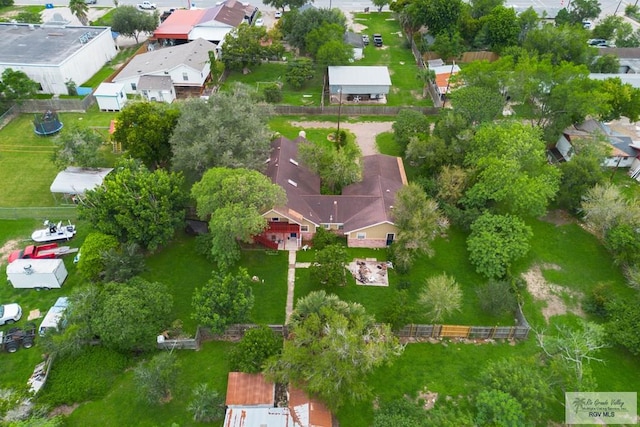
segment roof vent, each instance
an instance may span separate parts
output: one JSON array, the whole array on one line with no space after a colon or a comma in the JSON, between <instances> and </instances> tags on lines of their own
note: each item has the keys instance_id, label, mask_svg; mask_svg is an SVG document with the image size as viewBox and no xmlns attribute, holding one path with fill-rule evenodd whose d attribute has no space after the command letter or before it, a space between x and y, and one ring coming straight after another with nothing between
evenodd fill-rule
<instances>
[{"instance_id":1,"label":"roof vent","mask_svg":"<svg viewBox=\"0 0 640 427\"><path fill-rule=\"evenodd\" d=\"M297 166L298 166L299 163L294 159L292 158L289 159L290 163L291 163Z\"/></svg>"},{"instance_id":2,"label":"roof vent","mask_svg":"<svg viewBox=\"0 0 640 427\"><path fill-rule=\"evenodd\" d=\"M290 179L288 179L288 183L293 186L296 187L298 186L296 182Z\"/></svg>"},{"instance_id":3,"label":"roof vent","mask_svg":"<svg viewBox=\"0 0 640 427\"><path fill-rule=\"evenodd\" d=\"M33 273L33 270L31 264L28 264L23 267L25 275L29 275Z\"/></svg>"}]
</instances>

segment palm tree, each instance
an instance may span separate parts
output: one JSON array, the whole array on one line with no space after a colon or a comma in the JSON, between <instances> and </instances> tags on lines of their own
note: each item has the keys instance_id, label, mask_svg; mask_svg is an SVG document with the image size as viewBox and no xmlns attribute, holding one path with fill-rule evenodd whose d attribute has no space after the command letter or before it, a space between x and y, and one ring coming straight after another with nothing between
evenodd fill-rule
<instances>
[{"instance_id":1,"label":"palm tree","mask_svg":"<svg viewBox=\"0 0 640 427\"><path fill-rule=\"evenodd\" d=\"M426 89L428 84L434 82L436 77L434 71L428 68L423 68L419 69L416 76L418 80L420 80L423 84L423 97L426 97Z\"/></svg>"},{"instance_id":2,"label":"palm tree","mask_svg":"<svg viewBox=\"0 0 640 427\"><path fill-rule=\"evenodd\" d=\"M71 10L72 14L76 16L84 26L88 24L88 16L87 18L88 7L85 0L69 0L69 9Z\"/></svg>"}]
</instances>

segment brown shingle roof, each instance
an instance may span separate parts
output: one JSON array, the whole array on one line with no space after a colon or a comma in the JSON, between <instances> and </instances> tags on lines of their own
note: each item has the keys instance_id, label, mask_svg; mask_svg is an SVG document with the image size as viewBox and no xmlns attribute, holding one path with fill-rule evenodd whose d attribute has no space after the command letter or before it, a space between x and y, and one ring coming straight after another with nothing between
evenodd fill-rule
<instances>
[{"instance_id":1,"label":"brown shingle roof","mask_svg":"<svg viewBox=\"0 0 640 427\"><path fill-rule=\"evenodd\" d=\"M230 372L228 376L228 382L226 400L226 406L274 406L274 384L266 381L262 374L251 374L239 372Z\"/></svg>"}]
</instances>

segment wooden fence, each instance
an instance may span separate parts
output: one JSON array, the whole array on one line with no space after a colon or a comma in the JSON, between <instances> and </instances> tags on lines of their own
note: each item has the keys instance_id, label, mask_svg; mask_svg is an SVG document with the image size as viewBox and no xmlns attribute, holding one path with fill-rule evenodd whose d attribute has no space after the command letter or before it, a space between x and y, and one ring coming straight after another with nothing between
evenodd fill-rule
<instances>
[{"instance_id":1,"label":"wooden fence","mask_svg":"<svg viewBox=\"0 0 640 427\"><path fill-rule=\"evenodd\" d=\"M16 106L17 111L24 113L41 113L45 111L50 110L69 112L85 112L95 101L95 97L91 94L90 94L81 99L74 98L70 99L50 98L52 99L29 99L22 101L22 103Z\"/></svg>"},{"instance_id":2,"label":"wooden fence","mask_svg":"<svg viewBox=\"0 0 640 427\"><path fill-rule=\"evenodd\" d=\"M199 350L202 342L207 336L207 332L204 328L198 327L196 334L194 338L166 339L159 339L157 343L157 348L167 350L180 349Z\"/></svg>"},{"instance_id":3,"label":"wooden fence","mask_svg":"<svg viewBox=\"0 0 640 427\"><path fill-rule=\"evenodd\" d=\"M495 339L527 339L530 329L528 326L496 326L492 327L476 326L448 325L416 325L412 324L406 326L395 333L400 338L426 339L431 338L435 339L444 338Z\"/></svg>"},{"instance_id":4,"label":"wooden fence","mask_svg":"<svg viewBox=\"0 0 640 427\"><path fill-rule=\"evenodd\" d=\"M425 107L409 106L401 107L383 106L361 105L355 106L351 105L333 106L301 106L277 105L272 108L277 114L286 115L337 115L340 108L341 114L354 116L361 115L383 115L394 116L398 114L400 110L411 109L421 112L426 115L437 115L440 109L433 107Z\"/></svg>"}]
</instances>

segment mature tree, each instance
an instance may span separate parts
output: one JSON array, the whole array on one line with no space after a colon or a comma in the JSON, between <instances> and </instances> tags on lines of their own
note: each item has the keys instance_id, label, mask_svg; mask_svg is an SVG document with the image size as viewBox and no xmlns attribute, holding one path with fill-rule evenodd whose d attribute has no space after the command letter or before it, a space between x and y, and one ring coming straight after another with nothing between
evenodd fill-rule
<instances>
[{"instance_id":1,"label":"mature tree","mask_svg":"<svg viewBox=\"0 0 640 427\"><path fill-rule=\"evenodd\" d=\"M476 266L476 271L488 278L503 278L508 274L511 263L524 256L529 250L529 242L532 236L532 231L521 219L510 215L495 215L486 212L471 225L471 233L467 240L470 262Z\"/></svg>"},{"instance_id":2,"label":"mature tree","mask_svg":"<svg viewBox=\"0 0 640 427\"><path fill-rule=\"evenodd\" d=\"M426 311L426 313L431 322L438 323L454 313L461 310L462 300L462 291L459 285L454 278L443 274L437 276L433 276L426 279L424 288L420 292L418 302Z\"/></svg>"},{"instance_id":3,"label":"mature tree","mask_svg":"<svg viewBox=\"0 0 640 427\"><path fill-rule=\"evenodd\" d=\"M316 61L321 67L330 66L348 65L351 61L352 63L354 53L353 51L353 47L341 40L330 40L319 47L316 56Z\"/></svg>"},{"instance_id":4,"label":"mature tree","mask_svg":"<svg viewBox=\"0 0 640 427\"><path fill-rule=\"evenodd\" d=\"M634 224L624 223L616 225L608 231L605 237L605 245L614 258L616 263L625 267L635 265L640 265L640 219L637 218Z\"/></svg>"},{"instance_id":5,"label":"mature tree","mask_svg":"<svg viewBox=\"0 0 640 427\"><path fill-rule=\"evenodd\" d=\"M429 136L430 132L430 123L428 118L419 111L407 109L402 109L397 115L395 121L392 126L395 141L399 145L403 152L405 151L412 137L416 136L419 137Z\"/></svg>"},{"instance_id":6,"label":"mature tree","mask_svg":"<svg viewBox=\"0 0 640 427\"><path fill-rule=\"evenodd\" d=\"M242 70L247 67L259 65L261 61L266 56L262 43L266 38L266 31L265 27L249 25L245 23L235 28L226 35L224 41L224 48L221 59L227 69L232 70Z\"/></svg>"},{"instance_id":7,"label":"mature tree","mask_svg":"<svg viewBox=\"0 0 640 427\"><path fill-rule=\"evenodd\" d=\"M317 227L316 232L312 238L312 244L315 250L321 250L331 245L338 244L339 242L339 237L334 233L328 230L323 227Z\"/></svg>"},{"instance_id":8,"label":"mature tree","mask_svg":"<svg viewBox=\"0 0 640 427\"><path fill-rule=\"evenodd\" d=\"M283 189L270 181L268 177L256 171L244 169L212 168L205 173L200 181L192 186L192 195L196 201L198 214L203 220L210 216L209 225L212 242L211 252L220 267L228 267L239 259L239 250L237 240L251 242L253 236L263 231L267 224L265 219L262 215L266 210L286 203L286 195Z\"/></svg>"},{"instance_id":9,"label":"mature tree","mask_svg":"<svg viewBox=\"0 0 640 427\"><path fill-rule=\"evenodd\" d=\"M414 0L405 9L406 13L412 16L412 20L426 26L430 34L435 35L446 32L450 34L455 30L463 8L463 4L461 0Z\"/></svg>"},{"instance_id":10,"label":"mature tree","mask_svg":"<svg viewBox=\"0 0 640 427\"><path fill-rule=\"evenodd\" d=\"M476 405L478 413L476 418L478 425L482 426L486 425L491 426L497 425L505 427L516 427L525 425L525 415L519 402L513 396L499 390L492 389L488 390L483 390L476 398Z\"/></svg>"},{"instance_id":11,"label":"mature tree","mask_svg":"<svg viewBox=\"0 0 640 427\"><path fill-rule=\"evenodd\" d=\"M436 35L434 41L430 47L430 50L438 54L442 58L448 60L453 58L455 60L464 52L465 48L464 40L458 31L454 31L454 33L442 32Z\"/></svg>"},{"instance_id":12,"label":"mature tree","mask_svg":"<svg viewBox=\"0 0 640 427\"><path fill-rule=\"evenodd\" d=\"M534 422L534 425L544 424L545 411L551 395L550 382L545 376L544 371L540 369L539 362L534 359L511 358L490 361L481 374L479 382L485 390L497 390L508 394L519 402L528 419Z\"/></svg>"},{"instance_id":13,"label":"mature tree","mask_svg":"<svg viewBox=\"0 0 640 427\"><path fill-rule=\"evenodd\" d=\"M87 235L82 247L82 253L77 266L78 271L85 280L92 281L97 281L102 277L105 266L105 262L103 256L105 252L118 247L118 241L116 237L99 232L94 232Z\"/></svg>"},{"instance_id":14,"label":"mature tree","mask_svg":"<svg viewBox=\"0 0 640 427\"><path fill-rule=\"evenodd\" d=\"M557 335L548 335L543 331L536 332L536 337L538 344L541 349L547 356L571 367L575 375L575 383L577 387L577 391L585 391L582 386L584 374L585 364L595 361L601 362L603 361L595 356L601 349L607 347L605 339L605 330L604 326L591 322L584 321L578 328L571 328L564 326L557 327Z\"/></svg>"},{"instance_id":15,"label":"mature tree","mask_svg":"<svg viewBox=\"0 0 640 427\"><path fill-rule=\"evenodd\" d=\"M588 190L584 196L581 208L580 210L588 227L592 229L599 236L604 237L608 231L619 224L633 224L640 216L640 207L636 204L629 203L616 185L610 183L602 185L598 184Z\"/></svg>"},{"instance_id":16,"label":"mature tree","mask_svg":"<svg viewBox=\"0 0 640 427\"><path fill-rule=\"evenodd\" d=\"M368 315L360 304L344 302L334 295L327 295L323 290L309 294L298 301L289 323L289 338L285 343L282 355L279 359L271 359L265 370L269 378L278 382L289 383L301 388L311 395L317 396L332 410L337 409L347 402L357 402L365 400L372 395L367 382L367 375L375 368L389 362L403 350L387 325L377 325L373 316Z\"/></svg>"},{"instance_id":17,"label":"mature tree","mask_svg":"<svg viewBox=\"0 0 640 427\"><path fill-rule=\"evenodd\" d=\"M588 190L597 184L601 184L604 179L604 168L602 165L605 153L597 149L603 146L599 144L589 144L572 156L570 161L561 163L559 167L562 174L556 199L557 204L561 207L568 210L573 213L578 213L580 209L583 198Z\"/></svg>"},{"instance_id":18,"label":"mature tree","mask_svg":"<svg viewBox=\"0 0 640 427\"><path fill-rule=\"evenodd\" d=\"M465 193L464 204L470 208L488 208L499 213L508 213L527 216L543 216L548 204L557 191L559 179L559 170L546 162L545 145L541 139L539 130L517 121L507 121L496 124L488 123L478 129L465 159L467 166L474 168L476 172L471 188Z\"/></svg>"},{"instance_id":19,"label":"mature tree","mask_svg":"<svg viewBox=\"0 0 640 427\"><path fill-rule=\"evenodd\" d=\"M602 73L613 74L617 73L620 67L620 62L617 56L610 54L604 54L606 55L597 56L591 64L589 64L589 70L593 73Z\"/></svg>"},{"instance_id":20,"label":"mature tree","mask_svg":"<svg viewBox=\"0 0 640 427\"><path fill-rule=\"evenodd\" d=\"M323 194L339 194L343 187L361 180L362 176L362 166L360 162L361 153L359 148L356 144L351 144L344 147L336 147L318 144L311 142L299 145L299 154L301 162L305 164L309 169L320 176Z\"/></svg>"},{"instance_id":21,"label":"mature tree","mask_svg":"<svg viewBox=\"0 0 640 427\"><path fill-rule=\"evenodd\" d=\"M483 87L475 86L465 86L454 91L449 95L455 113L462 115L468 122L474 125L495 120L497 118L501 117L505 104L505 100L500 92Z\"/></svg>"},{"instance_id":22,"label":"mature tree","mask_svg":"<svg viewBox=\"0 0 640 427\"><path fill-rule=\"evenodd\" d=\"M179 373L179 363L176 354L172 352L163 352L155 355L148 361L144 361L139 363L134 370L134 378L140 398L149 404L154 405L168 402L171 398L171 391L175 387Z\"/></svg>"},{"instance_id":23,"label":"mature tree","mask_svg":"<svg viewBox=\"0 0 640 427\"><path fill-rule=\"evenodd\" d=\"M316 57L319 50L324 44L330 41L342 41L345 30L343 25L336 23L324 22L322 25L313 29L306 34L305 39L306 53L314 57Z\"/></svg>"},{"instance_id":24,"label":"mature tree","mask_svg":"<svg viewBox=\"0 0 640 427\"><path fill-rule=\"evenodd\" d=\"M490 14L495 8L499 6L503 6L505 0L470 0L471 10L471 16L476 19L482 18L482 17Z\"/></svg>"},{"instance_id":25,"label":"mature tree","mask_svg":"<svg viewBox=\"0 0 640 427\"><path fill-rule=\"evenodd\" d=\"M540 18L535 10L531 6L519 14L518 18L518 22L520 27L520 32L518 38L518 40L520 43L526 39L528 32L538 27Z\"/></svg>"},{"instance_id":26,"label":"mature tree","mask_svg":"<svg viewBox=\"0 0 640 427\"><path fill-rule=\"evenodd\" d=\"M114 171L105 178L103 185L85 193L79 206L80 217L87 220L99 231L116 236L122 241L134 241L147 249L154 250L169 241L177 228L183 225L186 199L183 189L184 181L181 174L169 173L163 170L150 171L143 165L129 159L119 163Z\"/></svg>"},{"instance_id":27,"label":"mature tree","mask_svg":"<svg viewBox=\"0 0 640 427\"><path fill-rule=\"evenodd\" d=\"M582 122L588 115L597 115L606 110L606 104L607 96L599 90L600 83L589 79L589 70L584 66L575 65L565 62L556 66L549 61L523 57L516 66L508 93L512 96L512 102L521 102L531 115L531 123L542 128L546 142L555 142L562 131L567 127L573 124Z\"/></svg>"},{"instance_id":28,"label":"mature tree","mask_svg":"<svg viewBox=\"0 0 640 427\"><path fill-rule=\"evenodd\" d=\"M447 220L440 213L437 202L429 198L421 187L413 182L399 190L396 194L393 213L394 222L398 229L397 235L393 245L394 259L400 269L409 269L418 254L424 253L430 256L434 253L431 243L436 237L444 232L448 225Z\"/></svg>"},{"instance_id":29,"label":"mature tree","mask_svg":"<svg viewBox=\"0 0 640 427\"><path fill-rule=\"evenodd\" d=\"M636 88L627 83L622 83L619 77L610 78L600 82L599 92L606 94L606 103L608 107L601 115L601 119L605 121L618 120L622 116L626 117L632 122L640 120L640 88Z\"/></svg>"},{"instance_id":30,"label":"mature tree","mask_svg":"<svg viewBox=\"0 0 640 427\"><path fill-rule=\"evenodd\" d=\"M103 137L95 131L85 127L72 126L60 133L56 139L57 148L53 155L53 161L60 171L69 166L75 166L85 168L95 168L106 165L105 159L99 150L105 141Z\"/></svg>"},{"instance_id":31,"label":"mature tree","mask_svg":"<svg viewBox=\"0 0 640 427\"><path fill-rule=\"evenodd\" d=\"M321 27L325 24L337 24L346 31L346 18L342 12L337 8L329 9L323 9L310 8L300 12L293 10L282 17L280 26L285 40L292 46L298 49L303 53L307 53L307 35L316 29Z\"/></svg>"},{"instance_id":32,"label":"mature tree","mask_svg":"<svg viewBox=\"0 0 640 427\"><path fill-rule=\"evenodd\" d=\"M310 268L310 277L315 281L327 287L340 286L345 286L347 278L345 264L347 260L347 254L343 246L339 244L334 244L317 251L314 260Z\"/></svg>"},{"instance_id":33,"label":"mature tree","mask_svg":"<svg viewBox=\"0 0 640 427\"><path fill-rule=\"evenodd\" d=\"M508 281L501 281L492 280L477 288L476 292L482 309L489 314L495 316L501 316L514 313L517 307L517 300L512 287Z\"/></svg>"},{"instance_id":34,"label":"mature tree","mask_svg":"<svg viewBox=\"0 0 640 427\"><path fill-rule=\"evenodd\" d=\"M438 189L437 198L447 203L456 204L460 201L463 196L468 184L468 174L464 168L454 165L452 166L446 165L442 167L437 178L437 187Z\"/></svg>"},{"instance_id":35,"label":"mature tree","mask_svg":"<svg viewBox=\"0 0 640 427\"><path fill-rule=\"evenodd\" d=\"M38 88L38 84L32 80L23 72L18 70L14 70L10 68L6 68L2 73L0 80L0 101L4 104L10 104L14 102L19 103L23 100L29 98L37 92Z\"/></svg>"},{"instance_id":36,"label":"mature tree","mask_svg":"<svg viewBox=\"0 0 640 427\"><path fill-rule=\"evenodd\" d=\"M159 20L158 12L156 11L151 14L138 9L134 6L120 6L115 8L111 17L111 29L127 37L132 37L136 40L136 44L139 43L139 36L144 33L150 34L157 28Z\"/></svg>"},{"instance_id":37,"label":"mature tree","mask_svg":"<svg viewBox=\"0 0 640 427\"><path fill-rule=\"evenodd\" d=\"M69 0L69 4L68 6L72 14L78 18L82 25L88 25L88 19L87 14L89 9L87 3L83 0Z\"/></svg>"},{"instance_id":38,"label":"mature tree","mask_svg":"<svg viewBox=\"0 0 640 427\"><path fill-rule=\"evenodd\" d=\"M448 148L443 140L437 137L418 137L412 137L406 149L405 154L406 159L410 161L412 165L421 167L424 172L425 176L432 176L436 174L441 166L449 161L450 157Z\"/></svg>"},{"instance_id":39,"label":"mature tree","mask_svg":"<svg viewBox=\"0 0 640 427\"><path fill-rule=\"evenodd\" d=\"M515 10L511 7L506 7L501 5L494 8L484 19L485 22L484 31L486 35L486 40L488 44L493 51L500 52L505 48L509 46L513 46L518 44L518 40L521 30Z\"/></svg>"},{"instance_id":40,"label":"mature tree","mask_svg":"<svg viewBox=\"0 0 640 427\"><path fill-rule=\"evenodd\" d=\"M598 18L602 10L601 9L600 4L598 0L573 0L570 5L569 18L570 16L570 22L582 26L582 22L585 20Z\"/></svg>"},{"instance_id":41,"label":"mature tree","mask_svg":"<svg viewBox=\"0 0 640 427\"><path fill-rule=\"evenodd\" d=\"M471 140L474 133L470 127L470 123L461 115L450 109L445 109L440 114L433 128L433 136L440 138L444 141L449 150L450 164L462 165L465 155Z\"/></svg>"},{"instance_id":42,"label":"mature tree","mask_svg":"<svg viewBox=\"0 0 640 427\"><path fill-rule=\"evenodd\" d=\"M108 282L114 282L123 283L140 274L145 270L145 258L139 245L134 242L128 242L123 244L120 248L112 248L102 252L102 259L104 266L102 274L103 281Z\"/></svg>"},{"instance_id":43,"label":"mature tree","mask_svg":"<svg viewBox=\"0 0 640 427\"><path fill-rule=\"evenodd\" d=\"M307 81L314 77L314 71L313 62L308 58L300 58L288 62L285 77L285 81L291 85L295 89L299 89L303 87Z\"/></svg>"},{"instance_id":44,"label":"mature tree","mask_svg":"<svg viewBox=\"0 0 640 427\"><path fill-rule=\"evenodd\" d=\"M576 65L587 65L591 63L596 53L586 42L589 36L587 31L570 25L557 26L549 25L545 25L541 28L532 29L528 32L522 46L534 56L537 54L539 57L546 58L555 66L559 66L562 62L568 62Z\"/></svg>"},{"instance_id":45,"label":"mature tree","mask_svg":"<svg viewBox=\"0 0 640 427\"><path fill-rule=\"evenodd\" d=\"M129 102L116 117L117 124L112 139L121 143L124 150L133 157L140 160L151 170L161 167L166 167L170 162L172 154L169 142L172 133L178 122L180 111L177 106L160 102Z\"/></svg>"},{"instance_id":46,"label":"mature tree","mask_svg":"<svg viewBox=\"0 0 640 427\"><path fill-rule=\"evenodd\" d=\"M210 96L208 102L198 99L190 99L180 104L181 118L170 139L173 153L172 165L174 169L184 172L189 181L197 181L207 169L215 166L262 170L270 150L270 132L267 126L267 122L270 116L270 110L264 106L257 105L245 86L235 86L231 92L218 92Z\"/></svg>"},{"instance_id":47,"label":"mature tree","mask_svg":"<svg viewBox=\"0 0 640 427\"><path fill-rule=\"evenodd\" d=\"M385 5L387 5L391 2L388 0L372 0L372 4L377 7L379 13L380 12L381 12Z\"/></svg>"},{"instance_id":48,"label":"mature tree","mask_svg":"<svg viewBox=\"0 0 640 427\"><path fill-rule=\"evenodd\" d=\"M192 413L194 421L201 423L210 422L224 418L225 414L225 404L223 397L219 395L217 391L209 387L208 383L200 383L193 388L193 396L187 407L187 411Z\"/></svg>"},{"instance_id":49,"label":"mature tree","mask_svg":"<svg viewBox=\"0 0 640 427\"><path fill-rule=\"evenodd\" d=\"M304 5L308 0L263 0L263 4L273 7L277 9L281 9L284 13L286 6L292 9L296 9Z\"/></svg>"},{"instance_id":50,"label":"mature tree","mask_svg":"<svg viewBox=\"0 0 640 427\"><path fill-rule=\"evenodd\" d=\"M254 298L251 286L251 278L246 269L241 268L236 275L231 273L225 274L214 271L210 280L203 286L194 291L192 306L193 310L192 316L199 324L210 328L213 334L223 334L227 327L232 324L247 322L254 303Z\"/></svg>"},{"instance_id":51,"label":"mature tree","mask_svg":"<svg viewBox=\"0 0 640 427\"><path fill-rule=\"evenodd\" d=\"M624 347L634 355L640 355L640 336L637 332L640 327L640 299L637 294L635 298L617 298L605 304L609 316L606 325L606 330L612 341Z\"/></svg>"},{"instance_id":52,"label":"mature tree","mask_svg":"<svg viewBox=\"0 0 640 427\"><path fill-rule=\"evenodd\" d=\"M172 297L165 286L156 282L149 282L141 278L134 278L126 283L110 283L106 284L100 294L100 305L97 313L92 319L93 329L104 345L119 351L125 352L137 350L147 351L156 347L156 337L168 326L173 303Z\"/></svg>"},{"instance_id":53,"label":"mature tree","mask_svg":"<svg viewBox=\"0 0 640 427\"><path fill-rule=\"evenodd\" d=\"M262 371L267 360L272 357L279 355L283 347L283 337L275 332L265 325L261 325L257 327L247 330L241 340L233 349L230 356L231 364L231 370L236 371L252 373L257 373Z\"/></svg>"}]
</instances>

